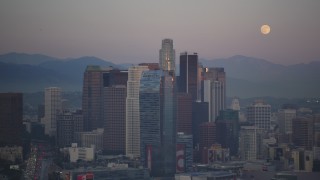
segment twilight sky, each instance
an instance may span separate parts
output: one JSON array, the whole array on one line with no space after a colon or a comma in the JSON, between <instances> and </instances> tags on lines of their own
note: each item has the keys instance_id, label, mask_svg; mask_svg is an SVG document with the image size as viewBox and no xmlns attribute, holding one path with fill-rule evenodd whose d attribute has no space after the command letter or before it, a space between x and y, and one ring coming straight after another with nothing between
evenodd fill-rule
<instances>
[{"instance_id":1,"label":"twilight sky","mask_svg":"<svg viewBox=\"0 0 320 180\"><path fill-rule=\"evenodd\" d=\"M0 0L0 54L11 52L18 52L44 54L60 58L90 56L94 56L118 63L158 62L159 51L162 39L167 38L173 39L176 52L176 62L181 51L198 52L200 58L212 59L217 58L225 58L235 55L243 55L261 58L280 64L293 64L320 60L320 0L197 0L50 0ZM271 33L267 35L260 34L260 27L264 24L269 24L271 28Z\"/></svg>"}]
</instances>

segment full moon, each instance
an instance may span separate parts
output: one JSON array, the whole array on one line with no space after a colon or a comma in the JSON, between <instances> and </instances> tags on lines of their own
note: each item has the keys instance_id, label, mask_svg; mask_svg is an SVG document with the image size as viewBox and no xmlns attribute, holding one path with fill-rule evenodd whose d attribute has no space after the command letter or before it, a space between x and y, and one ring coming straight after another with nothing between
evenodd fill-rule
<instances>
[{"instance_id":1,"label":"full moon","mask_svg":"<svg viewBox=\"0 0 320 180\"><path fill-rule=\"evenodd\" d=\"M271 29L269 25L262 25L261 28L261 33L265 35L269 34Z\"/></svg>"}]
</instances>

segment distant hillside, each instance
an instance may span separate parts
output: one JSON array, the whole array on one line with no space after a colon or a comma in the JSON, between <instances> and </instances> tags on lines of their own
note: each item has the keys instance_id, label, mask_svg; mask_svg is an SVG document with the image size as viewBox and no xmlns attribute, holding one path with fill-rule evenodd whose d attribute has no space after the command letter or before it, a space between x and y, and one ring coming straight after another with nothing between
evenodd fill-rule
<instances>
[{"instance_id":1,"label":"distant hillside","mask_svg":"<svg viewBox=\"0 0 320 180\"><path fill-rule=\"evenodd\" d=\"M46 56L42 55L32 55L16 53L11 53L4 55L0 55L0 92L16 91L23 92L32 92L43 91L45 87L56 86L60 87L66 91L81 91L82 89L83 74L87 65L91 65L110 66L116 67L117 65L107 61L98 58L92 57L83 57L75 59L59 59Z\"/></svg>"},{"instance_id":2,"label":"distant hillside","mask_svg":"<svg viewBox=\"0 0 320 180\"><path fill-rule=\"evenodd\" d=\"M11 53L0 55L0 62L6 63L19 64L37 65L38 65L45 62L52 61L56 61L60 59L38 54L32 54L18 53L12 52L14 53Z\"/></svg>"},{"instance_id":3,"label":"distant hillside","mask_svg":"<svg viewBox=\"0 0 320 180\"><path fill-rule=\"evenodd\" d=\"M319 82L320 72L320 61L317 61L306 64L299 64L286 66L272 63L262 59L243 56L238 56L222 59L206 60L202 59L201 61L204 66L211 67L224 67L227 74L227 96L251 97L262 96L285 97L320 97L320 86Z\"/></svg>"},{"instance_id":4,"label":"distant hillside","mask_svg":"<svg viewBox=\"0 0 320 180\"><path fill-rule=\"evenodd\" d=\"M319 81L320 73L320 62L317 61L306 64L299 64L287 66L272 63L262 59L237 55L229 58L209 60L201 59L203 65L209 67L224 67L227 74L227 97L237 96L243 98L262 96L283 97L289 98L318 97L320 96L320 85ZM130 67L130 64L122 64L118 65L95 57L84 57L73 59L60 59L42 55L33 55L18 53L11 53L0 55L0 92L14 91L29 92L43 91L44 87L55 86L59 86L65 91L82 91L82 85L83 73L87 65L94 65L118 67L122 69Z\"/></svg>"}]
</instances>

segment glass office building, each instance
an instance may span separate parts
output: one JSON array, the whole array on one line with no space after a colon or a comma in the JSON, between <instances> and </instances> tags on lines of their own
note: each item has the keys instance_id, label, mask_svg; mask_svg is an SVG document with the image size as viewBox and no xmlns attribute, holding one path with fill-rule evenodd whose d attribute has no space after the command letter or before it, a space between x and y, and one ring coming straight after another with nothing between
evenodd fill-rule
<instances>
[{"instance_id":1,"label":"glass office building","mask_svg":"<svg viewBox=\"0 0 320 180\"><path fill-rule=\"evenodd\" d=\"M155 70L143 72L140 81L140 95L139 99L140 105L140 127L141 149L141 161L147 168L151 170L151 176L173 176L175 172L175 150L176 124L175 119L176 115L175 108L175 84L174 79L167 71Z\"/></svg>"}]
</instances>

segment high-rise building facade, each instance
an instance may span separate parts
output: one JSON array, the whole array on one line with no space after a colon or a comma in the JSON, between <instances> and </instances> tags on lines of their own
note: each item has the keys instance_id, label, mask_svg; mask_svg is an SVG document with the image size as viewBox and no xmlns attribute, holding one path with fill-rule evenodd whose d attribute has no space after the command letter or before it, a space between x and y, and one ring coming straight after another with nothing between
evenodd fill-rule
<instances>
[{"instance_id":1,"label":"high-rise building facade","mask_svg":"<svg viewBox=\"0 0 320 180\"><path fill-rule=\"evenodd\" d=\"M271 110L271 105L267 104L264 102L260 100L257 100L256 102L247 107L247 121L251 123L255 126L260 129L266 130L266 131L270 129Z\"/></svg>"},{"instance_id":2,"label":"high-rise building facade","mask_svg":"<svg viewBox=\"0 0 320 180\"><path fill-rule=\"evenodd\" d=\"M103 97L102 99L103 92L104 82L104 74L109 72L114 68L110 67L91 66L87 66L87 67L84 73L83 84L82 105L84 120L84 130L89 131L93 130L94 129L103 127Z\"/></svg>"},{"instance_id":3,"label":"high-rise building facade","mask_svg":"<svg viewBox=\"0 0 320 180\"><path fill-rule=\"evenodd\" d=\"M213 144L217 143L217 137L216 124L212 122L205 122L207 123L202 123L199 127L199 148L201 152L204 148L210 148Z\"/></svg>"},{"instance_id":4,"label":"high-rise building facade","mask_svg":"<svg viewBox=\"0 0 320 180\"><path fill-rule=\"evenodd\" d=\"M305 115L307 116L304 116L293 118L292 123L292 137L294 145L305 148L307 150L312 150L312 149L314 142L314 117L310 115Z\"/></svg>"},{"instance_id":5,"label":"high-rise building facade","mask_svg":"<svg viewBox=\"0 0 320 180\"><path fill-rule=\"evenodd\" d=\"M144 71L142 74L140 84L140 94L139 98L140 108L140 136L141 140L140 145L141 160L144 166L150 169L152 176L173 176L176 169L175 156L176 158L176 128L175 89L175 85L174 78L166 71L156 70L154 71Z\"/></svg>"},{"instance_id":6,"label":"high-rise building facade","mask_svg":"<svg viewBox=\"0 0 320 180\"><path fill-rule=\"evenodd\" d=\"M180 68L179 87L179 92L182 92L191 94L192 98L193 102L194 101L198 100L198 83L199 85L198 79L199 81L198 74L198 57L197 53L191 54L189 54L186 52L180 54Z\"/></svg>"},{"instance_id":7,"label":"high-rise building facade","mask_svg":"<svg viewBox=\"0 0 320 180\"><path fill-rule=\"evenodd\" d=\"M23 128L22 120L23 118L23 94L21 93L0 93L0 146L15 145L21 145L21 135Z\"/></svg>"},{"instance_id":8,"label":"high-rise building facade","mask_svg":"<svg viewBox=\"0 0 320 180\"><path fill-rule=\"evenodd\" d=\"M79 132L83 131L83 118L82 111L78 110L74 112L72 112L68 110L63 110L57 114L57 139L58 143L57 143L59 147L70 147L72 143L76 142L75 141L74 133Z\"/></svg>"},{"instance_id":9,"label":"high-rise building facade","mask_svg":"<svg viewBox=\"0 0 320 180\"><path fill-rule=\"evenodd\" d=\"M104 114L105 112L104 119L104 144L103 142L105 152L113 154L123 154L127 151L125 151L126 122L126 99L127 93L125 85L115 85L110 87L105 87L103 96L105 100L104 101Z\"/></svg>"},{"instance_id":10,"label":"high-rise building facade","mask_svg":"<svg viewBox=\"0 0 320 180\"><path fill-rule=\"evenodd\" d=\"M202 101L210 103L209 104L209 118L211 122L214 122L216 118L219 114L220 110L225 110L226 106L226 75L224 71L224 68L204 68L203 74L202 89Z\"/></svg>"},{"instance_id":11,"label":"high-rise building facade","mask_svg":"<svg viewBox=\"0 0 320 180\"><path fill-rule=\"evenodd\" d=\"M177 144L176 149L176 155L177 163L176 161L177 167L176 169L177 173L187 172L191 172L193 169L192 165L193 163L193 136L191 135L187 135L183 133L178 132L177 134L177 138L176 143Z\"/></svg>"},{"instance_id":12,"label":"high-rise building facade","mask_svg":"<svg viewBox=\"0 0 320 180\"><path fill-rule=\"evenodd\" d=\"M192 105L192 128L193 140L193 144L195 147L199 145L200 141L199 133L200 131L200 127L199 129L200 124L204 123L209 122L208 104L208 102L193 102Z\"/></svg>"},{"instance_id":13,"label":"high-rise building facade","mask_svg":"<svg viewBox=\"0 0 320 180\"><path fill-rule=\"evenodd\" d=\"M140 80L142 72L148 70L148 66L133 66L128 69L128 71L127 92L126 103L126 155L129 157L140 157L140 115L139 100Z\"/></svg>"},{"instance_id":14,"label":"high-rise building facade","mask_svg":"<svg viewBox=\"0 0 320 180\"><path fill-rule=\"evenodd\" d=\"M279 129L281 133L286 134L292 134L292 119L296 118L296 110L294 109L280 109L278 113L278 119Z\"/></svg>"},{"instance_id":15,"label":"high-rise building facade","mask_svg":"<svg viewBox=\"0 0 320 180\"><path fill-rule=\"evenodd\" d=\"M84 73L83 87L82 106L84 118L84 127L86 131L90 131L99 128L103 127L104 123L104 102L105 104L103 95L104 91L104 87L110 87L114 85L127 85L128 75L127 71L122 71L109 67L91 66L87 66L86 70Z\"/></svg>"},{"instance_id":16,"label":"high-rise building facade","mask_svg":"<svg viewBox=\"0 0 320 180\"><path fill-rule=\"evenodd\" d=\"M190 94L184 93L177 93L177 122L176 120L177 128L177 132L182 132L187 135L191 135L192 133L192 97Z\"/></svg>"},{"instance_id":17,"label":"high-rise building facade","mask_svg":"<svg viewBox=\"0 0 320 180\"><path fill-rule=\"evenodd\" d=\"M45 115L43 119L42 118L42 122L45 126L45 134L51 136L56 136L57 130L57 116L60 110L61 111L62 110L61 101L61 89L57 87L50 87L45 89Z\"/></svg>"},{"instance_id":18,"label":"high-rise building facade","mask_svg":"<svg viewBox=\"0 0 320 180\"><path fill-rule=\"evenodd\" d=\"M216 121L217 131L217 140L220 145L224 148L229 148L230 150L230 154L235 156L238 154L239 142L239 115L238 111L229 109L221 111Z\"/></svg>"},{"instance_id":19,"label":"high-rise building facade","mask_svg":"<svg viewBox=\"0 0 320 180\"><path fill-rule=\"evenodd\" d=\"M171 39L163 39L162 41L162 45L160 50L159 51L159 61L160 69L166 71L170 71L168 72L172 75L174 75L175 69L175 51L173 48L173 40Z\"/></svg>"},{"instance_id":20,"label":"high-rise building facade","mask_svg":"<svg viewBox=\"0 0 320 180\"><path fill-rule=\"evenodd\" d=\"M252 126L241 126L240 134L239 139L239 149L240 153L239 153L242 160L256 160L257 158L257 138L256 140L257 131L256 127Z\"/></svg>"}]
</instances>

